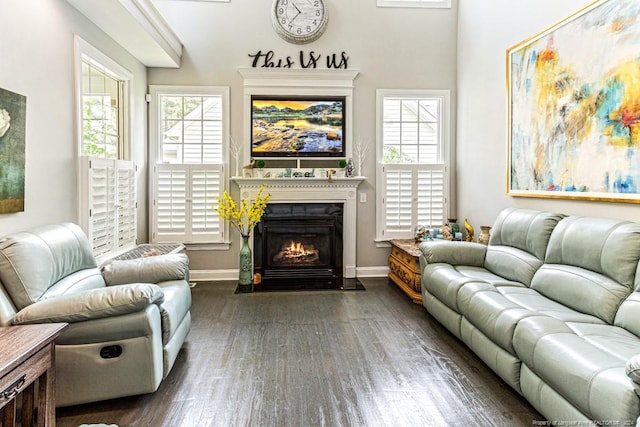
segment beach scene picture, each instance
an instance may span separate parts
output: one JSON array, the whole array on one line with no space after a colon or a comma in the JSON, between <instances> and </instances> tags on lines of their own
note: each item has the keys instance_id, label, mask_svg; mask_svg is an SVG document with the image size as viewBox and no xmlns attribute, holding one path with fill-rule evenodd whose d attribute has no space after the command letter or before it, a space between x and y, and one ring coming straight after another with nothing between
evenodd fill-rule
<instances>
[{"instance_id":1,"label":"beach scene picture","mask_svg":"<svg viewBox=\"0 0 640 427\"><path fill-rule=\"evenodd\" d=\"M302 155L337 156L344 155L343 147L344 115L344 98L320 99L305 99L253 98L252 103L252 155Z\"/></svg>"}]
</instances>

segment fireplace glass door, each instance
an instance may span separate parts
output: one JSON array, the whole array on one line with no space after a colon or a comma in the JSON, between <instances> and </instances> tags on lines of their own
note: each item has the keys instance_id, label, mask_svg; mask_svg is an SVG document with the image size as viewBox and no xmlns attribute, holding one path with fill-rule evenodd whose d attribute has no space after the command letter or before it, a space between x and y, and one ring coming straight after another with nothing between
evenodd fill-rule
<instances>
[{"instance_id":1,"label":"fireplace glass door","mask_svg":"<svg viewBox=\"0 0 640 427\"><path fill-rule=\"evenodd\" d=\"M343 248L342 229L343 205L333 203L300 203L298 204L269 204L260 224L254 229L254 270L261 278L261 286L265 289L336 288L342 286L342 252Z\"/></svg>"},{"instance_id":2,"label":"fireplace glass door","mask_svg":"<svg viewBox=\"0 0 640 427\"><path fill-rule=\"evenodd\" d=\"M284 227L278 226L276 227L268 227L266 231L268 235L266 253L266 268L277 269L281 268L290 269L327 268L331 267L333 256L333 230L327 226L321 227L296 227Z\"/></svg>"}]
</instances>

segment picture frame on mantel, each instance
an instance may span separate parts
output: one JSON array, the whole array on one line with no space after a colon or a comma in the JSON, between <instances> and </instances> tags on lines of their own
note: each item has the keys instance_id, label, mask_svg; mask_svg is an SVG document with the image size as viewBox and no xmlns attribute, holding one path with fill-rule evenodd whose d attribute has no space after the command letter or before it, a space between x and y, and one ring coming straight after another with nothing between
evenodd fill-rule
<instances>
[{"instance_id":1,"label":"picture frame on mantel","mask_svg":"<svg viewBox=\"0 0 640 427\"><path fill-rule=\"evenodd\" d=\"M640 203L640 85L636 84L640 77L640 5L637 0L598 0L540 33L508 49L507 54L508 135L507 194L513 196L575 199Z\"/></svg>"}]
</instances>

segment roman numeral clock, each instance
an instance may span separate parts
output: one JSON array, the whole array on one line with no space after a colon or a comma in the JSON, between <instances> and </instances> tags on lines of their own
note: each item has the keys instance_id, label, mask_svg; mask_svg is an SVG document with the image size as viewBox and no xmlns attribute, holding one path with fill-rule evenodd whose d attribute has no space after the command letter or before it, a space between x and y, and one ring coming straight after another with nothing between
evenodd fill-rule
<instances>
[{"instance_id":1,"label":"roman numeral clock","mask_svg":"<svg viewBox=\"0 0 640 427\"><path fill-rule=\"evenodd\" d=\"M319 38L325 30L328 22L328 11L323 0L274 0L272 11L272 23L278 35L288 42L299 44L304 44L309 43Z\"/></svg>"}]
</instances>

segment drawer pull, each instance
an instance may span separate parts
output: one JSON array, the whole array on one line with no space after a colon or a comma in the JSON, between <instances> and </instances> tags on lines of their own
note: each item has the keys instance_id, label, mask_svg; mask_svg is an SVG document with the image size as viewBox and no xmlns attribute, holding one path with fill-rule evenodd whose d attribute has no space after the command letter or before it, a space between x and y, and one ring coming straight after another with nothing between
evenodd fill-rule
<instances>
[{"instance_id":1,"label":"drawer pull","mask_svg":"<svg viewBox=\"0 0 640 427\"><path fill-rule=\"evenodd\" d=\"M7 400L12 399L20 393L20 390L24 385L26 381L26 373L0 393L0 397Z\"/></svg>"}]
</instances>

